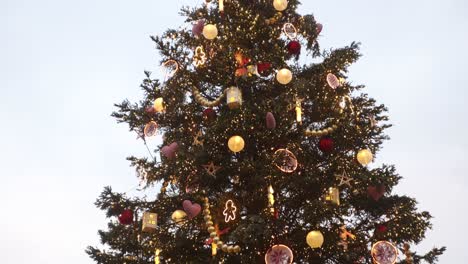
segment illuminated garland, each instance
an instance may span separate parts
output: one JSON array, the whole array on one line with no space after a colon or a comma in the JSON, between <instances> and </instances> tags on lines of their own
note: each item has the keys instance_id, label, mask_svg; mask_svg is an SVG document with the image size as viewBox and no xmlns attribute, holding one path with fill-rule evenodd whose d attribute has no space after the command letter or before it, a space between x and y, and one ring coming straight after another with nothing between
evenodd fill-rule
<instances>
[{"instance_id":1,"label":"illuminated garland","mask_svg":"<svg viewBox=\"0 0 468 264\"><path fill-rule=\"evenodd\" d=\"M225 91L216 99L212 101L210 101L201 95L200 91L199 90L196 86L192 85L192 90L195 100L196 101L203 106L208 107L212 107L217 106L221 104L223 99L225 96Z\"/></svg>"}]
</instances>

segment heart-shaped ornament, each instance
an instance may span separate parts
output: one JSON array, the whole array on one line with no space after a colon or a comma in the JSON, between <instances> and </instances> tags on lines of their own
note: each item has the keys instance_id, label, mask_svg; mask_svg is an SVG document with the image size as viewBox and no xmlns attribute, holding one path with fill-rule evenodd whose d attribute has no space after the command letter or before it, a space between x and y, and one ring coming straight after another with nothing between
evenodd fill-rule
<instances>
[{"instance_id":1,"label":"heart-shaped ornament","mask_svg":"<svg viewBox=\"0 0 468 264\"><path fill-rule=\"evenodd\" d=\"M189 200L185 200L184 202L183 200L183 206L184 210L189 218L192 219L198 215L201 211L201 207L199 204L195 203L193 203Z\"/></svg>"},{"instance_id":2,"label":"heart-shaped ornament","mask_svg":"<svg viewBox=\"0 0 468 264\"><path fill-rule=\"evenodd\" d=\"M384 195L386 191L386 189L384 185L378 185L376 186L369 186L367 189L367 191L369 196L376 201L380 200Z\"/></svg>"},{"instance_id":3,"label":"heart-shaped ornament","mask_svg":"<svg viewBox=\"0 0 468 264\"><path fill-rule=\"evenodd\" d=\"M178 150L178 143L176 142L174 142L167 146L164 146L161 150L161 152L166 158L171 159L175 158L177 150Z\"/></svg>"}]
</instances>

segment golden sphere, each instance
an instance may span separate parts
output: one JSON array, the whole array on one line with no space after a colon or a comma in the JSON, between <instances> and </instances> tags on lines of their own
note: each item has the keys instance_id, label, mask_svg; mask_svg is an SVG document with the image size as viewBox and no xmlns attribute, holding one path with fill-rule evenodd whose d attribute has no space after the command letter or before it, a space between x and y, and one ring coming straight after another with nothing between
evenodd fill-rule
<instances>
[{"instance_id":1,"label":"golden sphere","mask_svg":"<svg viewBox=\"0 0 468 264\"><path fill-rule=\"evenodd\" d=\"M278 11L283 11L287 8L288 4L288 1L286 0L274 0L273 3L274 8Z\"/></svg>"},{"instance_id":2,"label":"golden sphere","mask_svg":"<svg viewBox=\"0 0 468 264\"><path fill-rule=\"evenodd\" d=\"M234 152L237 153L243 150L245 145L244 139L240 136L236 136L238 135L234 136L233 136L229 139L228 144L229 149Z\"/></svg>"},{"instance_id":3,"label":"golden sphere","mask_svg":"<svg viewBox=\"0 0 468 264\"><path fill-rule=\"evenodd\" d=\"M188 216L187 215L184 210L178 210L174 211L171 218L176 224L181 225L184 223L184 219Z\"/></svg>"},{"instance_id":4,"label":"golden sphere","mask_svg":"<svg viewBox=\"0 0 468 264\"><path fill-rule=\"evenodd\" d=\"M238 245L237 244L234 248L234 252L237 253L239 253L241 250L240 246Z\"/></svg>"},{"instance_id":5,"label":"golden sphere","mask_svg":"<svg viewBox=\"0 0 468 264\"><path fill-rule=\"evenodd\" d=\"M284 68L280 70L279 70L276 76L277 81L281 84L285 85L291 82L293 77L292 74L292 72L288 69Z\"/></svg>"},{"instance_id":6,"label":"golden sphere","mask_svg":"<svg viewBox=\"0 0 468 264\"><path fill-rule=\"evenodd\" d=\"M224 244L224 246L223 244L221 248L223 252L227 252L228 250L228 245Z\"/></svg>"},{"instance_id":7,"label":"golden sphere","mask_svg":"<svg viewBox=\"0 0 468 264\"><path fill-rule=\"evenodd\" d=\"M162 97L157 98L154 102L154 108L156 112L163 112L164 110L164 102Z\"/></svg>"},{"instance_id":8,"label":"golden sphere","mask_svg":"<svg viewBox=\"0 0 468 264\"><path fill-rule=\"evenodd\" d=\"M357 157L358 162L362 165L365 166L369 164L373 161L373 156L372 152L368 149L363 149L358 152Z\"/></svg>"},{"instance_id":9,"label":"golden sphere","mask_svg":"<svg viewBox=\"0 0 468 264\"><path fill-rule=\"evenodd\" d=\"M312 248L319 248L323 245L324 239L324 238L321 232L319 231L313 231L309 232L306 238L306 241L308 245Z\"/></svg>"},{"instance_id":10,"label":"golden sphere","mask_svg":"<svg viewBox=\"0 0 468 264\"><path fill-rule=\"evenodd\" d=\"M209 231L207 232L213 233L211 232L215 232L215 227L211 226L209 226L207 230Z\"/></svg>"},{"instance_id":11,"label":"golden sphere","mask_svg":"<svg viewBox=\"0 0 468 264\"><path fill-rule=\"evenodd\" d=\"M217 25L210 24L206 24L208 25L205 25L202 32L204 37L209 40L212 40L216 38L218 34L218 30L216 26Z\"/></svg>"},{"instance_id":12,"label":"golden sphere","mask_svg":"<svg viewBox=\"0 0 468 264\"><path fill-rule=\"evenodd\" d=\"M216 243L219 248L223 248L222 247L224 243L220 240Z\"/></svg>"}]
</instances>

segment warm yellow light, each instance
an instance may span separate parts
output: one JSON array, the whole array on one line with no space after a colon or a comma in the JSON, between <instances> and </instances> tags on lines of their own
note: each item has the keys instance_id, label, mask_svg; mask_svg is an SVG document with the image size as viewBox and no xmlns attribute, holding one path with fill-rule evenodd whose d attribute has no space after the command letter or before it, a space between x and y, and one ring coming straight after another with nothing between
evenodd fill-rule
<instances>
[{"instance_id":1,"label":"warm yellow light","mask_svg":"<svg viewBox=\"0 0 468 264\"><path fill-rule=\"evenodd\" d=\"M217 244L213 242L212 244L211 242L212 252L212 256L216 256L217 254Z\"/></svg>"},{"instance_id":2,"label":"warm yellow light","mask_svg":"<svg viewBox=\"0 0 468 264\"><path fill-rule=\"evenodd\" d=\"M373 156L372 152L368 149L363 149L358 152L357 157L358 162L362 165L365 166L369 164L373 161Z\"/></svg>"},{"instance_id":3,"label":"warm yellow light","mask_svg":"<svg viewBox=\"0 0 468 264\"><path fill-rule=\"evenodd\" d=\"M273 3L274 8L278 11L283 11L287 8L288 4L288 1L286 0L274 0Z\"/></svg>"},{"instance_id":4,"label":"warm yellow light","mask_svg":"<svg viewBox=\"0 0 468 264\"><path fill-rule=\"evenodd\" d=\"M300 123L302 122L302 109L301 100L296 100L296 109L295 107L296 113L296 121Z\"/></svg>"},{"instance_id":5,"label":"warm yellow light","mask_svg":"<svg viewBox=\"0 0 468 264\"><path fill-rule=\"evenodd\" d=\"M276 76L277 81L282 84L285 85L291 82L293 77L292 74L292 72L288 69L284 68L280 70L279 70Z\"/></svg>"},{"instance_id":6,"label":"warm yellow light","mask_svg":"<svg viewBox=\"0 0 468 264\"><path fill-rule=\"evenodd\" d=\"M225 210L224 208L223 214L225 217L225 222L227 223L236 219L236 214L237 208L232 200L228 200L225 205Z\"/></svg>"},{"instance_id":7,"label":"warm yellow light","mask_svg":"<svg viewBox=\"0 0 468 264\"><path fill-rule=\"evenodd\" d=\"M154 108L156 112L163 112L164 110L164 101L162 97L157 98L154 102Z\"/></svg>"},{"instance_id":8,"label":"warm yellow light","mask_svg":"<svg viewBox=\"0 0 468 264\"><path fill-rule=\"evenodd\" d=\"M206 24L208 25L205 25L202 32L204 37L209 40L212 40L216 38L218 34L218 30L216 26L217 25L210 24Z\"/></svg>"},{"instance_id":9,"label":"warm yellow light","mask_svg":"<svg viewBox=\"0 0 468 264\"><path fill-rule=\"evenodd\" d=\"M228 144L229 149L234 152L237 153L243 150L245 145L245 143L244 139L240 136L236 136L238 135L234 136L233 136L229 139Z\"/></svg>"},{"instance_id":10,"label":"warm yellow light","mask_svg":"<svg viewBox=\"0 0 468 264\"><path fill-rule=\"evenodd\" d=\"M227 101L228 107L231 109L235 109L239 108L242 104L242 93L240 89L234 86L231 87L226 90Z\"/></svg>"},{"instance_id":11,"label":"warm yellow light","mask_svg":"<svg viewBox=\"0 0 468 264\"><path fill-rule=\"evenodd\" d=\"M318 248L322 247L324 240L324 238L321 232L319 231L313 231L309 232L306 238L306 241L308 245L312 248Z\"/></svg>"},{"instance_id":12,"label":"warm yellow light","mask_svg":"<svg viewBox=\"0 0 468 264\"><path fill-rule=\"evenodd\" d=\"M181 225L183 224L186 217L187 217L187 213L186 215L185 211L180 210L176 210L172 215L172 219L176 224Z\"/></svg>"},{"instance_id":13,"label":"warm yellow light","mask_svg":"<svg viewBox=\"0 0 468 264\"><path fill-rule=\"evenodd\" d=\"M224 10L224 0L219 0L219 8L220 12L223 12Z\"/></svg>"},{"instance_id":14,"label":"warm yellow light","mask_svg":"<svg viewBox=\"0 0 468 264\"><path fill-rule=\"evenodd\" d=\"M155 264L160 264L160 258L159 260L160 251L161 251L160 249L156 249L155 252Z\"/></svg>"}]
</instances>

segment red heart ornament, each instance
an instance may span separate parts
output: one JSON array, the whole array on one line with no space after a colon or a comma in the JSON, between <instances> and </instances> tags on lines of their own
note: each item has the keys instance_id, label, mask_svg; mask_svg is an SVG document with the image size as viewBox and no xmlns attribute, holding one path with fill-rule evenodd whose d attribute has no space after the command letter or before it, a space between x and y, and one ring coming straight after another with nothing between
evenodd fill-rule
<instances>
[{"instance_id":1,"label":"red heart ornament","mask_svg":"<svg viewBox=\"0 0 468 264\"><path fill-rule=\"evenodd\" d=\"M370 197L376 201L380 200L382 198L386 191L386 189L384 185L378 185L376 186L369 186L367 189L368 194Z\"/></svg>"},{"instance_id":2,"label":"red heart ornament","mask_svg":"<svg viewBox=\"0 0 468 264\"><path fill-rule=\"evenodd\" d=\"M189 218L190 219L192 219L198 215L201 211L201 207L199 204L195 203L193 203L189 200L185 200L184 202L183 200L183 206L184 210Z\"/></svg>"}]
</instances>

